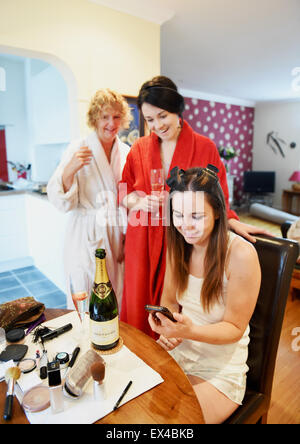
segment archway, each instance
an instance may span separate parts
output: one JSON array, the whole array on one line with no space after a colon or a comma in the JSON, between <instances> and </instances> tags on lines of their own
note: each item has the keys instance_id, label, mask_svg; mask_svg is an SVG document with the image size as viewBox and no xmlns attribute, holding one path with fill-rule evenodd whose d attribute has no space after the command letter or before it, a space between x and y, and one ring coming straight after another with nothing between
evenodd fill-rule
<instances>
[{"instance_id":1,"label":"archway","mask_svg":"<svg viewBox=\"0 0 300 444\"><path fill-rule=\"evenodd\" d=\"M56 166L57 162L68 143L79 135L77 89L75 77L66 64L56 57L49 54L39 53L27 50L0 46L0 66L3 70L6 78L6 90L0 93L2 104L0 111L0 123L4 129L6 141L7 158L10 162L9 173L9 181L16 181L16 164L18 170L21 163L26 168L32 166L31 170L34 181L47 182Z\"/></svg>"}]
</instances>

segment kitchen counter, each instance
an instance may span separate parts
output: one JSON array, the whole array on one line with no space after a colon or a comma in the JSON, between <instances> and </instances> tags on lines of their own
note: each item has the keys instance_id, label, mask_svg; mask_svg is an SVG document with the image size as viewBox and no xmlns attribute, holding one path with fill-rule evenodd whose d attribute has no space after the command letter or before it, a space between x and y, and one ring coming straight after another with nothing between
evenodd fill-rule
<instances>
[{"instance_id":1,"label":"kitchen counter","mask_svg":"<svg viewBox=\"0 0 300 444\"><path fill-rule=\"evenodd\" d=\"M44 199L48 200L47 194L42 193L37 191L31 190L20 190L12 189L10 190L0 191L0 199L2 195L3 196L12 196L16 195L25 194L40 198L46 200Z\"/></svg>"}]
</instances>

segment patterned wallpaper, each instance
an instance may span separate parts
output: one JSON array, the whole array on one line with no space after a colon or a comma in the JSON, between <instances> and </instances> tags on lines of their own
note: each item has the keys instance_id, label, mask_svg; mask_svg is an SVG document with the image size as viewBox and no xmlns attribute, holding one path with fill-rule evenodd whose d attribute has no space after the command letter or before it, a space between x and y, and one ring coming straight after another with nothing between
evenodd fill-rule
<instances>
[{"instance_id":1,"label":"patterned wallpaper","mask_svg":"<svg viewBox=\"0 0 300 444\"><path fill-rule=\"evenodd\" d=\"M243 172L247 170L252 170L253 127L255 109L252 107L248 107L215 102L191 98L185 98L185 110L183 114L184 119L189 123L194 130L208 137L214 141L217 147L224 146L233 146L239 155L228 161L229 171L235 177L234 182L234 199L237 204L243 200Z\"/></svg>"}]
</instances>

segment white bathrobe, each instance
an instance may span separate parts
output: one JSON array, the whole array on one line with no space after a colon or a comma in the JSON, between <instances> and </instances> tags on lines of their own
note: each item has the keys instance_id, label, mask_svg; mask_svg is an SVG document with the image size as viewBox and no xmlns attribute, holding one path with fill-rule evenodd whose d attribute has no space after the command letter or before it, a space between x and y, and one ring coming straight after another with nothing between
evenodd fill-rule
<instances>
[{"instance_id":1,"label":"white bathrobe","mask_svg":"<svg viewBox=\"0 0 300 444\"><path fill-rule=\"evenodd\" d=\"M47 187L48 198L59 211L71 213L67 226L64 249L64 257L67 291L67 302L68 308L74 308L69 290L69 277L71 273L79 269L86 271L91 285L94 281L95 273L95 249L100 248L105 248L108 273L117 297L120 308L123 285L123 264L118 263L117 259L121 252L123 237L126 230L126 213L123 207L118 208L117 201L117 185L122 176L122 172L130 147L122 142L117 137L112 149L110 165L95 131L84 139L72 142L65 152L59 165L50 180ZM71 189L65 194L62 183L62 174L65 166L69 161L74 153L82 146L88 146L94 154L90 164L84 167L76 173Z\"/></svg>"}]
</instances>

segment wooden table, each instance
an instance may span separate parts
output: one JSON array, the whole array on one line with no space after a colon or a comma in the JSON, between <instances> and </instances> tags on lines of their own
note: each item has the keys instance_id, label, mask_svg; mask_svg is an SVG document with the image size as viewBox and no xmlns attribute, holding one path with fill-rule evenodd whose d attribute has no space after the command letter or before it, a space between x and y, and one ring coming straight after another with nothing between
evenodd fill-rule
<instances>
[{"instance_id":1,"label":"wooden table","mask_svg":"<svg viewBox=\"0 0 300 444\"><path fill-rule=\"evenodd\" d=\"M120 333L126 346L139 357L161 375L164 380L164 382L134 399L128 402L115 411L109 414L97 422L97 424L203 424L204 421L201 409L190 382L181 369L169 354L151 338L135 328L122 322L120 324ZM7 387L6 382L1 382L0 387L0 424L29 424L27 418L17 400L14 400L13 413L13 417L11 421L7 422L3 420L3 415L4 403ZM68 313L68 310L56 309L48 309L45 311L46 319L49 320Z\"/></svg>"},{"instance_id":2,"label":"wooden table","mask_svg":"<svg viewBox=\"0 0 300 444\"><path fill-rule=\"evenodd\" d=\"M300 215L300 191L296 191L291 189L284 189L282 192L282 207L283 211L293 214ZM296 211L297 212L293 211L293 201L296 200Z\"/></svg>"}]
</instances>

